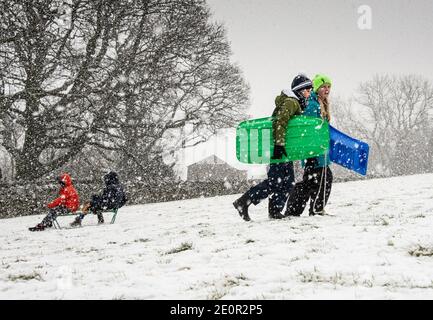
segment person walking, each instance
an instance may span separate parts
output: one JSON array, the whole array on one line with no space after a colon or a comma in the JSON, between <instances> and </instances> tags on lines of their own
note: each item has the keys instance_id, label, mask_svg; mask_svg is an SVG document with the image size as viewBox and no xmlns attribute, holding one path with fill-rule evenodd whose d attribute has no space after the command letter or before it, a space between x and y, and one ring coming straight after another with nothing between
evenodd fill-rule
<instances>
[{"instance_id":1,"label":"person walking","mask_svg":"<svg viewBox=\"0 0 433 320\"><path fill-rule=\"evenodd\" d=\"M304 172L302 181L296 184L289 196L285 216L300 216L303 212L308 202L310 203L309 210L309 215L322 215L325 213L324 209L330 196L332 186L333 176L331 169L329 167L330 161L328 149L325 154L317 157L307 159L302 163L304 167ZM329 99L329 95L331 88L331 79L325 75L318 74L313 80L313 91L308 101L307 106L302 115L317 117L330 122L331 118L330 114Z\"/></svg>"},{"instance_id":2,"label":"person walking","mask_svg":"<svg viewBox=\"0 0 433 320\"><path fill-rule=\"evenodd\" d=\"M270 219L281 219L285 216L281 214L287 199L288 195L294 184L294 176L293 161L289 162L270 164L266 179L246 192L239 198L232 203L241 217L246 221L251 221L248 211L248 207L252 203L256 205L266 198L269 198L269 203L268 210ZM292 81L291 90L284 89L275 99L275 108L272 115L273 119L272 127L274 140L274 147L272 159L281 159L288 154L285 149L285 141L287 125L292 116L302 114L303 110L306 106L306 102L310 95L312 88L312 81L304 75L298 74Z\"/></svg>"}]
</instances>

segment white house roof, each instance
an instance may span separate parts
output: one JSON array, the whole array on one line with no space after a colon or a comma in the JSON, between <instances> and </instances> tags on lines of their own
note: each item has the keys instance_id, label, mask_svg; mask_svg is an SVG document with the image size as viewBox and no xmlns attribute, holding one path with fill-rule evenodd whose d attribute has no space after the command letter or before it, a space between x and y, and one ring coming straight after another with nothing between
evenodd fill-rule
<instances>
[{"instance_id":1,"label":"white house roof","mask_svg":"<svg viewBox=\"0 0 433 320\"><path fill-rule=\"evenodd\" d=\"M222 160L215 155L212 155L198 162L194 163L195 164L228 164Z\"/></svg>"}]
</instances>

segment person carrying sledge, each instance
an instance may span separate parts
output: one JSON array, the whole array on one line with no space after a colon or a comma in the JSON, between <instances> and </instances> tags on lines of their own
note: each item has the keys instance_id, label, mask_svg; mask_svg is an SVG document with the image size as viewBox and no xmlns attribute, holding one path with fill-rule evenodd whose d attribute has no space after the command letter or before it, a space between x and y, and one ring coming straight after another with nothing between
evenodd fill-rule
<instances>
[{"instance_id":1,"label":"person carrying sledge","mask_svg":"<svg viewBox=\"0 0 433 320\"><path fill-rule=\"evenodd\" d=\"M309 215L323 215L325 206L328 201L331 191L333 176L331 169L329 168L330 160L328 149L325 154L317 157L307 159L303 161L304 171L303 180L296 184L289 196L285 216L300 216L310 200ZM308 101L307 106L302 115L321 118L324 120L330 121L329 95L331 87L331 79L325 75L318 74L313 80L313 91Z\"/></svg>"},{"instance_id":2,"label":"person carrying sledge","mask_svg":"<svg viewBox=\"0 0 433 320\"><path fill-rule=\"evenodd\" d=\"M89 211L97 215L98 219L98 224L104 223L104 220L102 212L106 210L115 209L119 209L125 204L127 200L125 192L123 187L119 180L118 173L111 171L103 177L105 185L101 195L92 195L91 201L87 203L83 206L82 213L70 224L72 227L81 226L82 221L85 216Z\"/></svg>"},{"instance_id":3,"label":"person carrying sledge","mask_svg":"<svg viewBox=\"0 0 433 320\"><path fill-rule=\"evenodd\" d=\"M38 224L34 227L28 229L31 231L42 231L48 228L52 227L53 223L57 216L63 214L72 213L76 211L79 207L79 197L77 192L72 183L72 180L69 174L65 173L57 178L57 182L60 184L61 188L59 192L59 197L52 201L47 206L50 210L46 217Z\"/></svg>"},{"instance_id":4,"label":"person carrying sledge","mask_svg":"<svg viewBox=\"0 0 433 320\"><path fill-rule=\"evenodd\" d=\"M269 197L269 205L268 210L270 219L281 219L285 217L280 213L283 209L290 191L293 187L294 181L294 175L293 162L270 164L268 172L268 178L250 189L232 204L238 211L240 216L246 221L250 221L248 210L249 205L252 203L256 205L263 199ZM291 91L286 89L281 92L275 99L276 106L272 115L273 119L272 130L273 128L274 146L272 159L282 159L283 155L287 156L285 148L285 143L286 131L290 118L295 115L300 115L306 106L306 102L310 95L312 87L312 81L304 75L300 74L293 79L291 86Z\"/></svg>"}]
</instances>

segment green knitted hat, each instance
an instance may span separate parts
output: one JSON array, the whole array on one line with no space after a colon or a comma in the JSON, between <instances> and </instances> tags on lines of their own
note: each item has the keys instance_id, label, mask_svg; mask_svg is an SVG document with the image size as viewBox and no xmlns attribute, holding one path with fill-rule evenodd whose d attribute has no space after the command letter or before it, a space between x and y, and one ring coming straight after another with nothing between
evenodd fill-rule
<instances>
[{"instance_id":1,"label":"green knitted hat","mask_svg":"<svg viewBox=\"0 0 433 320\"><path fill-rule=\"evenodd\" d=\"M314 77L313 82L313 89L316 93L323 84L327 84L331 85L331 79L325 75L321 74L318 74Z\"/></svg>"}]
</instances>

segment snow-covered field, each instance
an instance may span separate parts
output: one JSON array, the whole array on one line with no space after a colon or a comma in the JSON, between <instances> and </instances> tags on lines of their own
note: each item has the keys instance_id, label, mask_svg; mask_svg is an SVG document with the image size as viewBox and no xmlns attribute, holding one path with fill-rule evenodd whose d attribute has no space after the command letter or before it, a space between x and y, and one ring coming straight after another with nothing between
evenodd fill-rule
<instances>
[{"instance_id":1,"label":"snow-covered field","mask_svg":"<svg viewBox=\"0 0 433 320\"><path fill-rule=\"evenodd\" d=\"M433 299L433 174L334 184L327 212L333 216L305 216L277 221L270 221L267 216L267 201L250 208L252 222L243 222L231 204L238 195L124 207L119 212L116 224L96 226L96 216L87 217L82 228L31 233L26 229L41 220L42 215L0 220L0 299ZM74 218L64 217L58 221L65 226ZM111 219L111 214L106 214L106 220Z\"/></svg>"}]
</instances>

